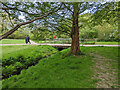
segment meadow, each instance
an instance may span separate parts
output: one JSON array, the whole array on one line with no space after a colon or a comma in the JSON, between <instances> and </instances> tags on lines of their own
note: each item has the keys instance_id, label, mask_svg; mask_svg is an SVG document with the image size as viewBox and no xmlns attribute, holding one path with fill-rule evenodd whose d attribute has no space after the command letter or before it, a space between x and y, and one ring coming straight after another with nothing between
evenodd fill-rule
<instances>
[{"instance_id":1,"label":"meadow","mask_svg":"<svg viewBox=\"0 0 120 90\"><path fill-rule=\"evenodd\" d=\"M96 67L95 69L96 63L94 60L98 61L99 58L91 55L91 53L98 56L98 55L104 57L104 60L102 61L102 65L104 65L100 67L105 67L106 72L105 70L104 74L113 72L115 73L114 76L117 76L113 79L114 83L110 85L108 80L107 84L103 82L105 85L109 84L108 86L113 88L115 87L119 87L117 86L118 74L118 47L80 47L83 54L79 56L73 56L72 54L68 55L67 54L70 50L70 48L62 50L63 51L55 51L57 53L55 54L51 54L51 56L47 58L44 58L38 61L38 64L34 65L36 66L31 66L26 69L21 70L20 74L18 75L11 75L8 79L4 79L2 80L3 88L95 88L97 87L99 82L103 80L102 79L94 77L100 75L97 73L95 73ZM4 58L8 58L11 56L17 56L13 54L10 53L17 52L13 50L13 52L11 51L13 47L17 49L17 46L5 46L3 48L3 54ZM53 48L49 46L37 46L43 48L42 50L44 51L48 51L50 50L45 48ZM34 46L32 49L32 46L21 46L21 48L24 47L26 47L28 51L29 49L34 51ZM19 49L18 52L20 52L24 51L25 50ZM42 49L38 49L36 50L41 52L41 50ZM9 53L4 52L6 51L7 49ZM110 64L107 67L106 66L106 64ZM99 72L102 72L102 71L98 69ZM101 66L101 63L98 63L98 65L100 64ZM106 79L107 79L107 77L103 77ZM52 49L53 51L55 50L54 49ZM104 61L106 60L108 60L109 61ZM35 55L36 54L32 55L35 56ZM31 58L31 53L30 56Z\"/></svg>"}]
</instances>

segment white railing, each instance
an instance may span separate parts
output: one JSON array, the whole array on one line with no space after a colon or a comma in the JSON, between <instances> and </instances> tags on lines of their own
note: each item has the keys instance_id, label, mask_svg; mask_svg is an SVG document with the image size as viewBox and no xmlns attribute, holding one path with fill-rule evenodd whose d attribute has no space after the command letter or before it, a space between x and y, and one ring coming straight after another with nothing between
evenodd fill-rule
<instances>
[{"instance_id":1,"label":"white railing","mask_svg":"<svg viewBox=\"0 0 120 90\"><path fill-rule=\"evenodd\" d=\"M47 39L46 38L45 43L52 43L65 44L71 44L72 43L72 39L70 38L58 38L54 39ZM97 39L79 39L80 44L95 44L97 41Z\"/></svg>"}]
</instances>

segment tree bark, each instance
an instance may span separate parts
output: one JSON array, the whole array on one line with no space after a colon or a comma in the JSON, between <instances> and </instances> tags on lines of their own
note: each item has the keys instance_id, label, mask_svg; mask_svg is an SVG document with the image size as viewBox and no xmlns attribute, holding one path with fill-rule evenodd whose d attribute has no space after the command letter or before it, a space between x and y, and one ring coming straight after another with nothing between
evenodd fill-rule
<instances>
[{"instance_id":1,"label":"tree bark","mask_svg":"<svg viewBox=\"0 0 120 90\"><path fill-rule=\"evenodd\" d=\"M79 12L78 5L79 4L75 3L73 5L73 17L72 15L73 19L72 23L73 21L72 25L71 38L72 38L71 51L73 54L74 55L78 55L76 54L81 53L80 49L79 40L79 29L78 22Z\"/></svg>"}]
</instances>

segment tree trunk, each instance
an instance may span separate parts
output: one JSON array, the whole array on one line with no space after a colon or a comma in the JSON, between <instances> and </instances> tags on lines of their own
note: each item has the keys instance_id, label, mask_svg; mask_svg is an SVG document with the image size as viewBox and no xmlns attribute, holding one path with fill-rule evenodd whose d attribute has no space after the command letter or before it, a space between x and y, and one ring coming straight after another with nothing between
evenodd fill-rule
<instances>
[{"instance_id":1,"label":"tree trunk","mask_svg":"<svg viewBox=\"0 0 120 90\"><path fill-rule=\"evenodd\" d=\"M79 40L79 29L78 22L79 12L78 5L79 4L75 3L73 5L73 14L72 18L73 16L72 30L71 34L72 42L71 47L71 51L73 54L74 55L79 54L77 53L81 53L80 49Z\"/></svg>"}]
</instances>

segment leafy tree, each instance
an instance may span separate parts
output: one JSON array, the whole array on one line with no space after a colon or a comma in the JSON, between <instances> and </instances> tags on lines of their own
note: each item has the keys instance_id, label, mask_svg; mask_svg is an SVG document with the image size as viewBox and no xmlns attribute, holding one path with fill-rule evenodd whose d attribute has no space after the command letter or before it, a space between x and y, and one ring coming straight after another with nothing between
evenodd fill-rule
<instances>
[{"instance_id":1,"label":"leafy tree","mask_svg":"<svg viewBox=\"0 0 120 90\"><path fill-rule=\"evenodd\" d=\"M109 3L102 5L101 3L93 2L92 3L86 2L70 2L66 3L62 2L34 2L36 3L28 2L17 2L13 3L5 2L3 3L2 1L2 7L1 9L5 11L13 18L11 19L15 20L15 24L13 28L4 34L0 36L0 39L2 39L13 33L15 31L22 26L27 24L30 24L30 25L32 29L34 29L34 25L44 25L44 22L48 22L45 24L47 25L53 29L55 29L66 32L70 32L70 35L72 39L71 51L74 55L78 53L81 53L79 45L79 28L81 28L84 23L81 26L79 23L79 14L83 13L84 11L88 10L92 9L94 11L92 12L98 11L91 17L93 19L88 21L91 22L93 22L97 25L95 22L96 19L96 22L101 22L101 19L98 19L97 21L96 16L101 14L99 13L97 13L101 10L105 11L107 6L109 6ZM68 21L66 25L65 22L61 23L59 21L60 19L69 20L71 21ZM25 16L25 20L20 20L18 16L21 15ZM68 23L69 22L73 23L71 24L73 25L68 25ZM96 7L95 11L93 8L93 7ZM30 23L34 22L31 25ZM110 5L114 5L110 3ZM50 22L51 20L51 24L49 24ZM104 7L102 6L106 6ZM59 24L61 25L58 25Z\"/></svg>"},{"instance_id":2,"label":"leafy tree","mask_svg":"<svg viewBox=\"0 0 120 90\"><path fill-rule=\"evenodd\" d=\"M11 34L15 31L20 27L24 25L29 24L37 20L42 19L46 17L59 10L59 9L61 6L61 2L60 4L54 3L50 2L52 3L43 2L41 3L37 2L33 4L34 3L28 2L30 3L26 2L17 2L10 4L12 3L5 2L7 3L3 2L5 3L2 2L2 6L3 4L2 10L6 10L8 12L14 13L14 15L12 14L10 14L15 20L18 19L18 15L22 15L21 14L20 12L24 12L25 15L24 15L28 21L23 22L21 20L16 21L16 23L17 25L12 29L4 34L0 36L0 39L4 38ZM56 5L56 4L59 5L60 7L57 6ZM18 22L22 22L22 23L20 23ZM22 11L21 9L22 6ZM34 8L35 10L32 9ZM29 11L31 12L28 12Z\"/></svg>"},{"instance_id":3,"label":"leafy tree","mask_svg":"<svg viewBox=\"0 0 120 90\"><path fill-rule=\"evenodd\" d=\"M52 32L46 28L41 27L37 28L30 32L34 35L34 38L32 39L40 40L44 40L49 38L50 40L52 38L53 34L52 33L54 32Z\"/></svg>"}]
</instances>

